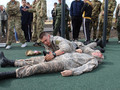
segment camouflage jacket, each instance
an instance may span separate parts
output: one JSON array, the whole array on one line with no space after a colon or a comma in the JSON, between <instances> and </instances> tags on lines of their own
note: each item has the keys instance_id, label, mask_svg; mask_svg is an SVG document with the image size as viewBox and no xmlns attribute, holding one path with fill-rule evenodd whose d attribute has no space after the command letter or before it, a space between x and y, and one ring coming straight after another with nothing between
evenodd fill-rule
<instances>
[{"instance_id":1,"label":"camouflage jacket","mask_svg":"<svg viewBox=\"0 0 120 90\"><path fill-rule=\"evenodd\" d=\"M92 13L92 18L97 17L99 16L101 9L101 5L102 3L100 1L96 0L92 0L92 4L93 8Z\"/></svg>"},{"instance_id":2,"label":"camouflage jacket","mask_svg":"<svg viewBox=\"0 0 120 90\"><path fill-rule=\"evenodd\" d=\"M116 18L120 17L120 5L119 3L116 10L116 15L115 13Z\"/></svg>"},{"instance_id":3,"label":"camouflage jacket","mask_svg":"<svg viewBox=\"0 0 120 90\"><path fill-rule=\"evenodd\" d=\"M47 15L47 9L46 0L38 0L35 5L31 6L34 7L28 10L30 12L36 12L37 17L45 17L46 19Z\"/></svg>"},{"instance_id":4,"label":"camouflage jacket","mask_svg":"<svg viewBox=\"0 0 120 90\"><path fill-rule=\"evenodd\" d=\"M69 41L59 36L52 36L51 34L50 38L51 46L49 47L45 45L45 48L47 51L54 52L57 50L60 50L64 52L64 53L68 52L72 52L76 50L75 47L72 42Z\"/></svg>"},{"instance_id":5,"label":"camouflage jacket","mask_svg":"<svg viewBox=\"0 0 120 90\"><path fill-rule=\"evenodd\" d=\"M113 13L115 9L117 1L116 3L116 0L108 0L108 16L113 16ZM104 8L105 2L104 0L101 7L101 11L104 11Z\"/></svg>"},{"instance_id":6,"label":"camouflage jacket","mask_svg":"<svg viewBox=\"0 0 120 90\"><path fill-rule=\"evenodd\" d=\"M61 6L63 5L59 4L56 6L56 12L55 10L56 16L57 18L61 18ZM65 19L68 19L69 15L69 9L66 3L65 6Z\"/></svg>"},{"instance_id":7,"label":"camouflage jacket","mask_svg":"<svg viewBox=\"0 0 120 90\"><path fill-rule=\"evenodd\" d=\"M14 2L11 1L7 3L7 6L6 11L8 14L8 16L15 16L20 17L21 16L20 9L20 3L18 1L14 1Z\"/></svg>"}]
</instances>

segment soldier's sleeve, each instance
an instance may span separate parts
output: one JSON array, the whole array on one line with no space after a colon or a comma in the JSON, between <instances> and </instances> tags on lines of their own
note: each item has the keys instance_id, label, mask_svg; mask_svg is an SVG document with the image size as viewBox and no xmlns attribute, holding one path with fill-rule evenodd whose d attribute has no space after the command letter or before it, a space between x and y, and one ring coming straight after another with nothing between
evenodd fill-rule
<instances>
[{"instance_id":1,"label":"soldier's sleeve","mask_svg":"<svg viewBox=\"0 0 120 90\"><path fill-rule=\"evenodd\" d=\"M9 5L7 3L6 10L7 14L9 11Z\"/></svg>"},{"instance_id":2,"label":"soldier's sleeve","mask_svg":"<svg viewBox=\"0 0 120 90\"><path fill-rule=\"evenodd\" d=\"M104 3L105 5L104 1L101 6L101 11L104 11Z\"/></svg>"},{"instance_id":3,"label":"soldier's sleeve","mask_svg":"<svg viewBox=\"0 0 120 90\"><path fill-rule=\"evenodd\" d=\"M31 9L30 7L27 11L32 13L36 12L35 6L37 5L35 4L31 6L33 7Z\"/></svg>"},{"instance_id":4,"label":"soldier's sleeve","mask_svg":"<svg viewBox=\"0 0 120 90\"><path fill-rule=\"evenodd\" d=\"M111 2L111 6L112 7L108 8L108 13L113 13L115 9L116 5L116 1L115 0L112 4Z\"/></svg>"},{"instance_id":5,"label":"soldier's sleeve","mask_svg":"<svg viewBox=\"0 0 120 90\"><path fill-rule=\"evenodd\" d=\"M21 11L20 10L20 3L18 1L17 4L16 8L14 8L16 11L17 12Z\"/></svg>"},{"instance_id":6,"label":"soldier's sleeve","mask_svg":"<svg viewBox=\"0 0 120 90\"><path fill-rule=\"evenodd\" d=\"M115 15L115 16L117 20L119 9L119 7L120 5L118 4Z\"/></svg>"},{"instance_id":7,"label":"soldier's sleeve","mask_svg":"<svg viewBox=\"0 0 120 90\"><path fill-rule=\"evenodd\" d=\"M98 12L100 11L101 3L97 3L99 4L96 4L92 11L92 15L94 15Z\"/></svg>"},{"instance_id":8,"label":"soldier's sleeve","mask_svg":"<svg viewBox=\"0 0 120 90\"><path fill-rule=\"evenodd\" d=\"M76 68L70 69L73 73L71 74L74 75L79 75L85 72L87 72L91 71L96 67L98 66L98 60L93 58L93 59L90 60L86 63L81 66L80 66Z\"/></svg>"},{"instance_id":9,"label":"soldier's sleeve","mask_svg":"<svg viewBox=\"0 0 120 90\"><path fill-rule=\"evenodd\" d=\"M79 49L83 50L82 51L82 52L90 55L94 52L97 51L92 49L89 47L85 46Z\"/></svg>"},{"instance_id":10,"label":"soldier's sleeve","mask_svg":"<svg viewBox=\"0 0 120 90\"><path fill-rule=\"evenodd\" d=\"M47 17L47 9L46 0L42 0L41 3L41 7L39 11L40 15L40 17Z\"/></svg>"},{"instance_id":11,"label":"soldier's sleeve","mask_svg":"<svg viewBox=\"0 0 120 90\"><path fill-rule=\"evenodd\" d=\"M59 50L65 53L68 52L72 52L72 48L66 40L61 37L57 37L59 38L56 38L54 44L55 42L55 46L56 44L59 48Z\"/></svg>"}]
</instances>

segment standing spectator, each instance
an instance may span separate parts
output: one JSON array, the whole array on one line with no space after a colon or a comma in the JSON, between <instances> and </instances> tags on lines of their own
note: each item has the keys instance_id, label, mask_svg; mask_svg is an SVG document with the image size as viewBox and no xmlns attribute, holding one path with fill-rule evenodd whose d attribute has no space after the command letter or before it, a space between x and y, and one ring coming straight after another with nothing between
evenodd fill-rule
<instances>
[{"instance_id":1,"label":"standing spectator","mask_svg":"<svg viewBox=\"0 0 120 90\"><path fill-rule=\"evenodd\" d=\"M85 38L86 39L84 44L86 44L90 43L90 34L89 25L91 21L92 7L92 3L88 0L84 0L84 5L82 9L83 17L83 26Z\"/></svg>"},{"instance_id":2,"label":"standing spectator","mask_svg":"<svg viewBox=\"0 0 120 90\"><path fill-rule=\"evenodd\" d=\"M39 37L41 33L44 29L44 22L47 17L47 9L46 0L38 0L35 2L38 2L34 5L36 6L32 6L34 7L27 10L27 11L31 12L35 12L37 17L36 22L37 26L36 24L36 33L33 34L38 34L33 36L36 36L34 41L36 42L32 45L35 46L40 46L41 45L41 41L40 41Z\"/></svg>"},{"instance_id":3,"label":"standing spectator","mask_svg":"<svg viewBox=\"0 0 120 90\"><path fill-rule=\"evenodd\" d=\"M29 14L26 10L25 12L24 9L29 9L28 5L27 7L26 5L26 1L24 0L22 0L22 6L20 7L21 15L22 13L21 19L22 23L21 21L22 25L22 29L24 32L25 38L28 43L30 41L29 36L28 26L29 20Z\"/></svg>"},{"instance_id":4,"label":"standing spectator","mask_svg":"<svg viewBox=\"0 0 120 90\"><path fill-rule=\"evenodd\" d=\"M8 14L8 19L9 17L8 21L9 27L8 25L9 28L7 34L7 43L6 41L7 46L6 49L10 49L11 48L12 38L14 35L13 36L14 32L14 26L18 35L18 37L21 43L22 43L21 47L23 48L27 46L27 44L25 42L24 34L21 29L21 18L20 7L20 3L18 1L14 0L9 0L11 1L7 3L7 7L6 10Z\"/></svg>"},{"instance_id":5,"label":"standing spectator","mask_svg":"<svg viewBox=\"0 0 120 90\"><path fill-rule=\"evenodd\" d=\"M117 25L118 37L118 42L120 45L120 4L118 4L116 11L116 17Z\"/></svg>"},{"instance_id":6,"label":"standing spectator","mask_svg":"<svg viewBox=\"0 0 120 90\"><path fill-rule=\"evenodd\" d=\"M33 21L33 13L29 12L27 13L29 13L29 17L28 28L29 40L31 40L32 34L31 29L31 25ZM26 3L29 8L33 8L32 7L28 1L27 3Z\"/></svg>"},{"instance_id":7,"label":"standing spectator","mask_svg":"<svg viewBox=\"0 0 120 90\"><path fill-rule=\"evenodd\" d=\"M61 25L61 0L58 0L59 4L57 4L56 9L56 18L55 27L53 33L54 36L56 36L59 29ZM65 4L65 31L66 37L69 41L69 37L68 24L69 14L69 10L67 4Z\"/></svg>"},{"instance_id":8,"label":"standing spectator","mask_svg":"<svg viewBox=\"0 0 120 90\"><path fill-rule=\"evenodd\" d=\"M71 3L70 12L71 17L72 21L73 31L73 40L78 40L79 33L82 22L82 14L81 10L84 4L85 3L81 0L76 0Z\"/></svg>"},{"instance_id":9,"label":"standing spectator","mask_svg":"<svg viewBox=\"0 0 120 90\"><path fill-rule=\"evenodd\" d=\"M8 29L8 16L3 6L1 5L0 17L1 25L2 37L5 37L5 32L7 33ZM6 32L4 29L5 26L6 30Z\"/></svg>"},{"instance_id":10,"label":"standing spectator","mask_svg":"<svg viewBox=\"0 0 120 90\"><path fill-rule=\"evenodd\" d=\"M100 19L98 19L101 9L101 2L97 0L92 0L93 9L92 12L92 17L91 21L92 21L90 25L90 35L93 28L93 40L95 40L97 35L98 21Z\"/></svg>"},{"instance_id":11,"label":"standing spectator","mask_svg":"<svg viewBox=\"0 0 120 90\"><path fill-rule=\"evenodd\" d=\"M37 33L36 29L37 27L36 22L37 24L36 20L37 22L37 13L35 12L33 12L33 17L32 30L33 28L32 37L32 41L36 42L34 41L36 41ZM32 7L34 10L37 4L37 0L34 0L32 6Z\"/></svg>"},{"instance_id":12,"label":"standing spectator","mask_svg":"<svg viewBox=\"0 0 120 90\"><path fill-rule=\"evenodd\" d=\"M55 13L57 4L55 1L54 6L54 7L52 11L51 12L53 20L53 30L55 27L56 15L56 11Z\"/></svg>"},{"instance_id":13,"label":"standing spectator","mask_svg":"<svg viewBox=\"0 0 120 90\"><path fill-rule=\"evenodd\" d=\"M114 9L115 11L116 4L116 0L108 0L108 18L107 16L108 22L107 21L108 25L107 23L107 30L106 41L108 44L109 41L110 33L112 25L113 15ZM105 0L103 0L103 2L101 6L100 20L99 24L99 28L98 39L102 38L103 34L102 36L103 32L103 28L104 16L104 10Z\"/></svg>"}]
</instances>

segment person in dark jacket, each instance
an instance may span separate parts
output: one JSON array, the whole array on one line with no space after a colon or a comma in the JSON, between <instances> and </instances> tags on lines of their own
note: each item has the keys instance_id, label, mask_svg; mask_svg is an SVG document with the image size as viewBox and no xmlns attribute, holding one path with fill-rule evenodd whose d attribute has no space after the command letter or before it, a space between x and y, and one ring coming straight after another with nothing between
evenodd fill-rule
<instances>
[{"instance_id":1,"label":"person in dark jacket","mask_svg":"<svg viewBox=\"0 0 120 90\"><path fill-rule=\"evenodd\" d=\"M24 0L22 0L22 6L20 7L21 15L22 13L21 19L22 23L21 21L22 25L22 29L24 32L25 38L28 43L30 41L28 31L29 18L29 14L26 10L25 12L24 9L29 9L28 5L27 7L26 5L26 1Z\"/></svg>"},{"instance_id":2,"label":"person in dark jacket","mask_svg":"<svg viewBox=\"0 0 120 90\"><path fill-rule=\"evenodd\" d=\"M28 26L28 30L29 34L28 32L29 36L30 41L31 40L32 34L31 29L31 25L33 21L33 13L29 12L28 11L29 15L29 19ZM33 8L32 7L28 1L26 4L29 8Z\"/></svg>"},{"instance_id":3,"label":"person in dark jacket","mask_svg":"<svg viewBox=\"0 0 120 90\"><path fill-rule=\"evenodd\" d=\"M79 33L82 22L82 14L81 10L84 4L85 3L81 0L76 0L71 3L70 12L71 17L72 21L73 31L73 40L78 40Z\"/></svg>"},{"instance_id":4,"label":"person in dark jacket","mask_svg":"<svg viewBox=\"0 0 120 90\"><path fill-rule=\"evenodd\" d=\"M56 18L56 14L55 10L56 10L57 3L55 1L54 6L54 7L52 11L51 12L53 20L53 28L54 30Z\"/></svg>"},{"instance_id":5,"label":"person in dark jacket","mask_svg":"<svg viewBox=\"0 0 120 90\"><path fill-rule=\"evenodd\" d=\"M91 17L93 6L92 8L92 3L88 0L84 0L84 5L82 9L83 17L83 27L85 38L85 43L83 44L87 44L90 43L90 34L89 25L91 21Z\"/></svg>"},{"instance_id":6,"label":"person in dark jacket","mask_svg":"<svg viewBox=\"0 0 120 90\"><path fill-rule=\"evenodd\" d=\"M3 5L1 5L0 8L0 19L1 25L2 37L5 37L5 34L7 34L8 28L8 16L5 10ZM6 28L6 32L5 33L4 26Z\"/></svg>"}]
</instances>

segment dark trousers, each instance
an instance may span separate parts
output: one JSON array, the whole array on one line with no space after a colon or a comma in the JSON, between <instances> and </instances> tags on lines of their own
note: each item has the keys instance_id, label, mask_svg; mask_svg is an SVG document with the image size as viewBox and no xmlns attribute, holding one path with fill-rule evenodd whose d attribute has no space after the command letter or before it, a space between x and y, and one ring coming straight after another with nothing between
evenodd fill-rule
<instances>
[{"instance_id":1,"label":"dark trousers","mask_svg":"<svg viewBox=\"0 0 120 90\"><path fill-rule=\"evenodd\" d=\"M32 23L28 24L28 30L29 40L31 40L32 35L31 28L31 24Z\"/></svg>"},{"instance_id":2,"label":"dark trousers","mask_svg":"<svg viewBox=\"0 0 120 90\"><path fill-rule=\"evenodd\" d=\"M25 38L28 43L30 41L29 36L28 28L28 24L22 24L22 29L24 32Z\"/></svg>"},{"instance_id":3,"label":"dark trousers","mask_svg":"<svg viewBox=\"0 0 120 90\"><path fill-rule=\"evenodd\" d=\"M6 28L6 32L7 34L8 26L7 20L1 20L1 27L2 35L5 36L5 32L4 27Z\"/></svg>"},{"instance_id":4,"label":"dark trousers","mask_svg":"<svg viewBox=\"0 0 120 90\"><path fill-rule=\"evenodd\" d=\"M91 21L90 19L85 19L84 17L83 22L83 27L85 38L86 41L90 41L90 32L89 25Z\"/></svg>"},{"instance_id":5,"label":"dark trousers","mask_svg":"<svg viewBox=\"0 0 120 90\"><path fill-rule=\"evenodd\" d=\"M78 39L79 34L81 25L82 23L82 17L78 16L80 17L76 16L73 16L72 19L73 32L73 37L74 41L76 39Z\"/></svg>"}]
</instances>

